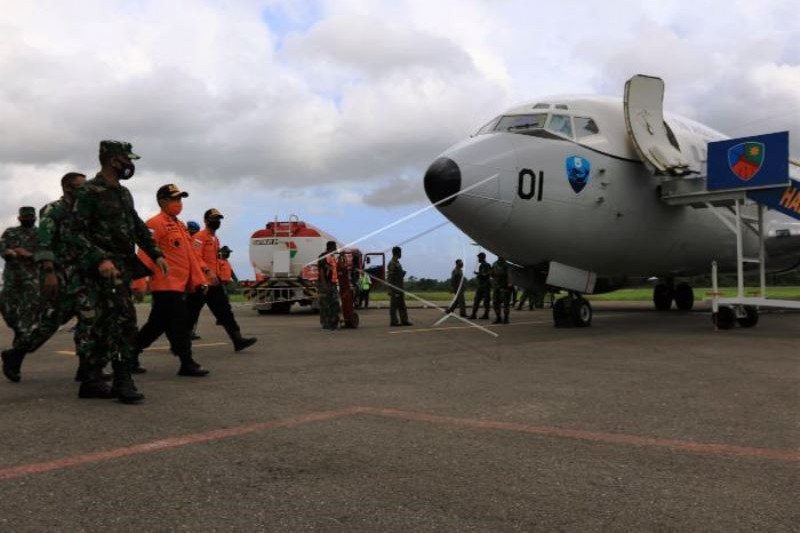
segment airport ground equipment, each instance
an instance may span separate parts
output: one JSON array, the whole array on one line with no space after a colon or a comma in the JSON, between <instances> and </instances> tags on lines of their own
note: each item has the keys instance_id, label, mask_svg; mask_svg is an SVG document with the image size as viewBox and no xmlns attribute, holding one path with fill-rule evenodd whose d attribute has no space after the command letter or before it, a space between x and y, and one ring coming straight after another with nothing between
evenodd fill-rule
<instances>
[{"instance_id":1,"label":"airport ground equipment","mask_svg":"<svg viewBox=\"0 0 800 533\"><path fill-rule=\"evenodd\" d=\"M287 222L276 219L251 235L249 248L250 260L255 272L255 282L243 292L246 298L261 315L272 312L287 313L293 304L317 308L317 291L316 282L318 277L317 262L319 255L324 252L328 241L334 241L340 246L334 237L309 223L302 221L295 215L291 215ZM372 271L381 277L385 264L384 254L380 253L361 254L357 249L343 251L370 262Z\"/></svg>"},{"instance_id":2,"label":"airport ground equipment","mask_svg":"<svg viewBox=\"0 0 800 533\"><path fill-rule=\"evenodd\" d=\"M783 235L769 235L765 222L766 209L773 209L800 220L800 181L791 179L788 156L789 132L771 134L709 143L708 176L696 176L688 182L684 179L675 181L662 189L662 198L671 205L690 205L711 210L717 217L735 236L737 284L736 297L722 297L718 283L718 262L712 261L712 289L711 296L713 321L718 329L727 330L738 324L742 327L753 327L759 322L759 308L800 309L800 301L768 299L766 295L766 239L771 236L779 242L781 238L789 240L800 235L800 227L794 236L791 229L783 229ZM763 151L762 160L759 165L754 165L755 173L744 179L735 170L735 150L743 146ZM745 295L744 271L751 265L758 265L759 285L756 295ZM744 235L748 230L758 237L757 256L747 256L743 245Z\"/></svg>"}]
</instances>

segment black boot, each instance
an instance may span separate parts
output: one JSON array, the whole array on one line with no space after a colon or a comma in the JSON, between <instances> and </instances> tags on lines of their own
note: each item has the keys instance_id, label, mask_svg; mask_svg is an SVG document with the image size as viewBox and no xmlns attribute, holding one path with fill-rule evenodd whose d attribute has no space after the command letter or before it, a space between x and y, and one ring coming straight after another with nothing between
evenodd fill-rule
<instances>
[{"instance_id":1,"label":"black boot","mask_svg":"<svg viewBox=\"0 0 800 533\"><path fill-rule=\"evenodd\" d=\"M501 318L499 314L498 315L497 313L496 318L493 322L493 324L501 324L502 322Z\"/></svg>"},{"instance_id":2,"label":"black boot","mask_svg":"<svg viewBox=\"0 0 800 533\"><path fill-rule=\"evenodd\" d=\"M233 342L235 351L238 352L243 350L251 346L257 342L257 339L253 337L247 338L242 338L241 332L237 331L230 334L230 336Z\"/></svg>"},{"instance_id":3,"label":"black boot","mask_svg":"<svg viewBox=\"0 0 800 533\"><path fill-rule=\"evenodd\" d=\"M18 382L21 380L21 365L25 354L18 351L12 348L13 349L4 350L0 355L2 358L2 371L4 375L9 381Z\"/></svg>"},{"instance_id":4,"label":"black boot","mask_svg":"<svg viewBox=\"0 0 800 533\"><path fill-rule=\"evenodd\" d=\"M509 324L509 311L505 311L504 314L503 323L505 324Z\"/></svg>"},{"instance_id":5,"label":"black boot","mask_svg":"<svg viewBox=\"0 0 800 533\"><path fill-rule=\"evenodd\" d=\"M480 319L484 320L488 320L490 318L489 313L487 310L480 318Z\"/></svg>"},{"instance_id":6,"label":"black boot","mask_svg":"<svg viewBox=\"0 0 800 533\"><path fill-rule=\"evenodd\" d=\"M142 374L147 372L146 368L142 367L140 363L139 354L136 354L133 358L131 364L131 374Z\"/></svg>"},{"instance_id":7,"label":"black boot","mask_svg":"<svg viewBox=\"0 0 800 533\"><path fill-rule=\"evenodd\" d=\"M194 360L191 355L180 357L181 365L177 373L178 376L197 377L201 377L206 376L209 372L209 370L202 368L201 365Z\"/></svg>"},{"instance_id":8,"label":"black boot","mask_svg":"<svg viewBox=\"0 0 800 533\"><path fill-rule=\"evenodd\" d=\"M87 379L87 375L85 365L81 361L75 375L74 381L78 382L82 382ZM111 381L112 377L112 374L105 372L104 373L101 369L100 376L103 381Z\"/></svg>"},{"instance_id":9,"label":"black boot","mask_svg":"<svg viewBox=\"0 0 800 533\"><path fill-rule=\"evenodd\" d=\"M84 367L83 374L83 379L78 393L79 398L90 399L94 398L105 399L110 399L115 397L103 378L102 368L90 368Z\"/></svg>"},{"instance_id":10,"label":"black boot","mask_svg":"<svg viewBox=\"0 0 800 533\"><path fill-rule=\"evenodd\" d=\"M131 375L131 370L129 365L120 361L113 362L114 375L112 389L112 393L120 402L128 404L133 404L141 402L146 397L138 391Z\"/></svg>"}]
</instances>

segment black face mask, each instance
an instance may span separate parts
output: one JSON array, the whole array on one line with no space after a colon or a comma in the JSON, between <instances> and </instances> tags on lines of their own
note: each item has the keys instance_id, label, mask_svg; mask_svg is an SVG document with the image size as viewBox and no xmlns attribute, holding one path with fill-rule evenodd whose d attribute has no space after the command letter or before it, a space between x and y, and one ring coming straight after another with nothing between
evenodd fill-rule
<instances>
[{"instance_id":1,"label":"black face mask","mask_svg":"<svg viewBox=\"0 0 800 533\"><path fill-rule=\"evenodd\" d=\"M127 180L134 176L135 170L135 165L129 162L125 164L120 168L115 169L117 176L118 180Z\"/></svg>"},{"instance_id":2,"label":"black face mask","mask_svg":"<svg viewBox=\"0 0 800 533\"><path fill-rule=\"evenodd\" d=\"M219 220L210 220L206 222L208 227L213 230L215 231L219 229L221 225L221 221Z\"/></svg>"},{"instance_id":3,"label":"black face mask","mask_svg":"<svg viewBox=\"0 0 800 533\"><path fill-rule=\"evenodd\" d=\"M36 220L34 219L22 219L21 221L20 219L21 226L24 228L33 228L35 224Z\"/></svg>"}]
</instances>

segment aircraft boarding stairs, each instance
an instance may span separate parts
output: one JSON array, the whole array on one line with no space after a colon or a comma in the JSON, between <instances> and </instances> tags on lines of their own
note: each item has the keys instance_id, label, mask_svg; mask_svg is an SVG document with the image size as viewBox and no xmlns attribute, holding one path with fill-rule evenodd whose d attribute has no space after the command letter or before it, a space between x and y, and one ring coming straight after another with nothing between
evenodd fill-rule
<instances>
[{"instance_id":1,"label":"aircraft boarding stairs","mask_svg":"<svg viewBox=\"0 0 800 533\"><path fill-rule=\"evenodd\" d=\"M729 329L737 320L741 325L752 326L757 322L759 307L774 307L800 309L800 301L766 299L766 247L765 210L773 209L800 220L800 180L791 180L789 163L800 168L800 163L789 160L789 132L783 132L707 143L707 176L702 176L693 170L663 115L664 83L661 78L635 74L625 85L624 108L626 128L629 138L646 166L660 181L661 200L670 205L708 209L736 235L737 261L737 296L725 299L719 294L716 261L712 263L712 304L715 322L720 329ZM744 277L745 264L759 264L760 286L757 297L745 296ZM744 256L743 231L753 231L758 237L758 257Z\"/></svg>"},{"instance_id":2,"label":"aircraft boarding stairs","mask_svg":"<svg viewBox=\"0 0 800 533\"><path fill-rule=\"evenodd\" d=\"M755 190L709 190L707 176L691 175L667 179L660 184L661 200L670 205L709 209L736 236L737 260L737 293L735 297L722 297L718 287L717 261L712 262L712 287L711 298L713 315L718 328L729 329L738 320L744 324L757 321L757 308L777 308L800 309L800 301L770 299L766 298L766 249L765 242L768 237L765 226L765 212L769 209L776 209L800 221L800 209L786 209L796 202L794 198L800 194L800 181L791 181L789 185ZM745 296L744 272L746 264L757 264L759 268L759 286L757 296ZM759 237L758 257L745 256L743 250L743 233L747 231L751 231ZM734 215L731 221L730 212Z\"/></svg>"}]
</instances>

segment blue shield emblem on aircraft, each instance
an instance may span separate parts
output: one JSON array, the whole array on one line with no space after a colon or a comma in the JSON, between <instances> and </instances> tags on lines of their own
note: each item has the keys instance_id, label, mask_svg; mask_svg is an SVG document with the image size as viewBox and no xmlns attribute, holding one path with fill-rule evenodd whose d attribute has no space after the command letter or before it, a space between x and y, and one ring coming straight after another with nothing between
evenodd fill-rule
<instances>
[{"instance_id":1,"label":"blue shield emblem on aircraft","mask_svg":"<svg viewBox=\"0 0 800 533\"><path fill-rule=\"evenodd\" d=\"M566 167L566 172L568 180L575 193L579 193L587 184L589 180L591 168L591 164L589 160L575 155L567 156L565 163Z\"/></svg>"},{"instance_id":2,"label":"blue shield emblem on aircraft","mask_svg":"<svg viewBox=\"0 0 800 533\"><path fill-rule=\"evenodd\" d=\"M743 142L728 149L728 162L730 170L741 180L746 182L753 178L760 170L764 161L765 147L764 143L758 142Z\"/></svg>"}]
</instances>

